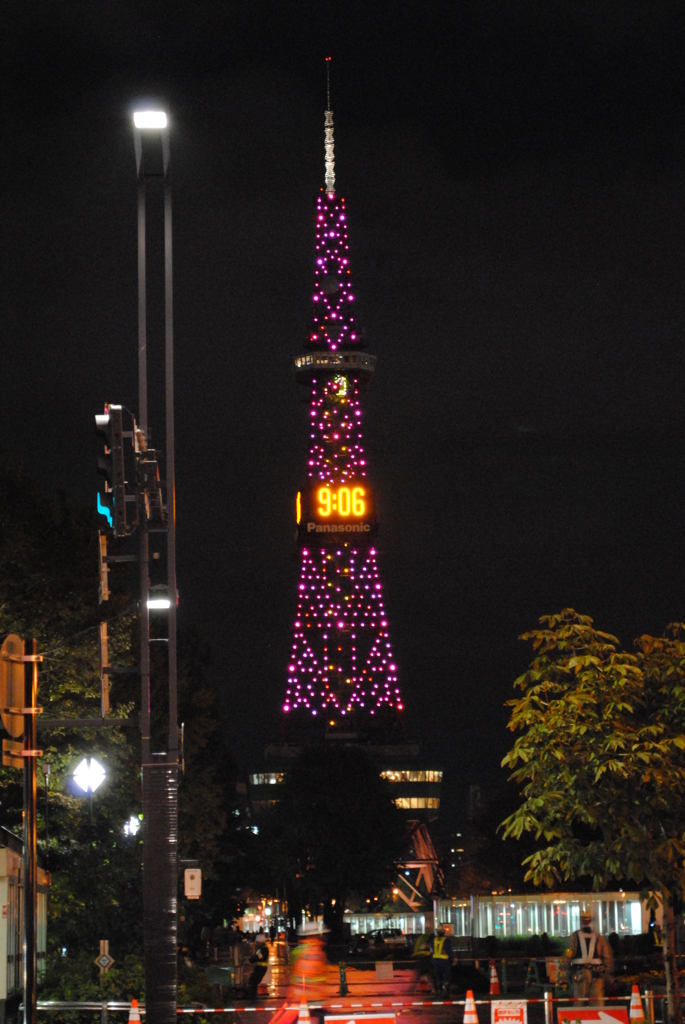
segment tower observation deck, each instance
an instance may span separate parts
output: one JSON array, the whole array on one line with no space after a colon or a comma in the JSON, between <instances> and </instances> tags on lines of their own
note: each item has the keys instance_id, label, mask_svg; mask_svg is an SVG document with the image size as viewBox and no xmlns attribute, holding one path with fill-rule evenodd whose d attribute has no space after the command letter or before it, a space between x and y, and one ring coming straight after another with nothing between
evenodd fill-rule
<instances>
[{"instance_id":1,"label":"tower observation deck","mask_svg":"<svg viewBox=\"0 0 685 1024\"><path fill-rule=\"evenodd\" d=\"M292 361L296 380L309 390L309 448L306 468L295 504L300 566L298 601L283 699L279 741L267 747L265 763L250 776L250 796L256 810L278 800L278 784L284 780L289 765L305 745L322 742L361 747L376 761L380 774L389 781L395 802L411 820L437 817L442 773L433 761L420 758L419 746L409 740L404 724L404 708L378 565L377 537L379 527L374 490L363 444L363 394L375 370L376 357L366 352L356 320L356 295L352 284L346 204L335 188L332 110L325 111L326 180L317 199L312 313L303 351Z\"/></svg>"}]
</instances>

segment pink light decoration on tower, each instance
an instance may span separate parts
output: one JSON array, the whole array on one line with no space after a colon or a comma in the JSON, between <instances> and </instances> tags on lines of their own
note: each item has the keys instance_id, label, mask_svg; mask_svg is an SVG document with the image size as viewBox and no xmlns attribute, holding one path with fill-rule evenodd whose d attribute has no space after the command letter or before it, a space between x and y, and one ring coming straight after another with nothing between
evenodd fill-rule
<instances>
[{"instance_id":1,"label":"pink light decoration on tower","mask_svg":"<svg viewBox=\"0 0 685 1024\"><path fill-rule=\"evenodd\" d=\"M298 604L286 694L283 710L287 712L304 709L325 714L375 713L388 709L403 710L387 625L375 549L361 550L346 544L337 549L324 548L303 550Z\"/></svg>"},{"instance_id":2,"label":"pink light decoration on tower","mask_svg":"<svg viewBox=\"0 0 685 1024\"><path fill-rule=\"evenodd\" d=\"M344 198L322 190L317 202L315 284L313 297L314 309L313 323L307 339L309 347L319 350L335 351L342 348L359 347L359 338L352 313L354 298L350 277L349 248Z\"/></svg>"},{"instance_id":3,"label":"pink light decoration on tower","mask_svg":"<svg viewBox=\"0 0 685 1024\"><path fill-rule=\"evenodd\" d=\"M310 448L308 462L308 477L327 483L343 483L366 476L366 462L362 445L361 416L358 381L353 377L345 375L313 382L310 411Z\"/></svg>"},{"instance_id":4,"label":"pink light decoration on tower","mask_svg":"<svg viewBox=\"0 0 685 1024\"><path fill-rule=\"evenodd\" d=\"M335 546L314 543L302 550L298 604L283 712L307 712L313 716L333 716L336 721L352 716L368 716L370 722L390 711L401 712L403 707L390 640L375 547L352 539ZM336 485L367 478L367 465L363 445L359 378L351 371L317 376L311 384L308 474L310 481ZM350 311L352 297L344 200L324 191L318 198L314 304L314 325L308 339L310 346L319 350L359 347L360 343Z\"/></svg>"}]
</instances>

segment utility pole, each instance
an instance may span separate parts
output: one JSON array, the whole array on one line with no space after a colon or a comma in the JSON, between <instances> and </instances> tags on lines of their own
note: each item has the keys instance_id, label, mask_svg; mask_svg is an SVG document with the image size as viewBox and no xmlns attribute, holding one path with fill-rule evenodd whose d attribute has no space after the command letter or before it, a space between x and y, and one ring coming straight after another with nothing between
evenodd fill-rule
<instances>
[{"instance_id":1,"label":"utility pole","mask_svg":"<svg viewBox=\"0 0 685 1024\"><path fill-rule=\"evenodd\" d=\"M37 784L36 776L37 740L36 718L38 667L37 662L37 644L35 638L29 651L29 643L25 642L25 695L24 716L24 856L24 1019L25 1024L36 1024L37 1018Z\"/></svg>"},{"instance_id":2,"label":"utility pole","mask_svg":"<svg viewBox=\"0 0 685 1024\"><path fill-rule=\"evenodd\" d=\"M23 805L24 815L22 901L23 941L24 1024L37 1024L37 798L36 759L43 754L37 747L37 724L38 664L43 658L37 654L37 642L34 638L30 645L15 634L8 634L0 647L0 712L4 728L12 739L2 741L2 765L23 770Z\"/></svg>"},{"instance_id":3,"label":"utility pole","mask_svg":"<svg viewBox=\"0 0 685 1024\"><path fill-rule=\"evenodd\" d=\"M169 137L166 114L160 111L145 111L134 114L134 136L138 189L138 332L140 428L147 443L149 435L148 428L146 210L145 200L147 179L159 179L159 174L146 173L142 132L161 135L164 199L165 378L166 436L167 580L168 606L168 750L163 753L152 752L150 741L150 650L148 602L150 587L149 564L149 528L145 511L140 509L140 635L142 785L143 799L143 896L146 1017L149 1024L171 1024L176 1021L177 961L178 726L177 721L177 682L175 504L173 341L172 207Z\"/></svg>"}]
</instances>

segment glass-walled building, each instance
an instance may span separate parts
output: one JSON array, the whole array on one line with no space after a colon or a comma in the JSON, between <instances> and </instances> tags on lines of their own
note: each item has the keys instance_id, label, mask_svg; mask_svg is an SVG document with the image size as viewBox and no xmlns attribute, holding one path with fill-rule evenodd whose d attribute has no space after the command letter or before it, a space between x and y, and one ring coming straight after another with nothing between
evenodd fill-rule
<instances>
[{"instance_id":1,"label":"glass-walled building","mask_svg":"<svg viewBox=\"0 0 685 1024\"><path fill-rule=\"evenodd\" d=\"M571 893L544 893L528 895L498 895L474 896L469 899L438 900L434 903L437 920L455 937L473 938L527 936L546 933L551 936L566 937L579 928L581 911L591 912L594 926L605 936L614 932L620 935L639 934L649 929L649 912L637 892L619 892L610 893L575 894ZM433 930L433 914L402 913L398 907L398 912L381 914L345 914L352 935L387 927L400 928L407 936Z\"/></svg>"},{"instance_id":2,"label":"glass-walled building","mask_svg":"<svg viewBox=\"0 0 685 1024\"><path fill-rule=\"evenodd\" d=\"M551 936L569 936L580 927L580 912L585 911L591 912L594 925L601 934L639 934L648 928L649 916L635 892L580 894L546 893L526 896L508 895L477 896L467 900L439 901L439 922L450 926L453 935L482 937L493 935L497 937L525 936L546 933Z\"/></svg>"}]
</instances>

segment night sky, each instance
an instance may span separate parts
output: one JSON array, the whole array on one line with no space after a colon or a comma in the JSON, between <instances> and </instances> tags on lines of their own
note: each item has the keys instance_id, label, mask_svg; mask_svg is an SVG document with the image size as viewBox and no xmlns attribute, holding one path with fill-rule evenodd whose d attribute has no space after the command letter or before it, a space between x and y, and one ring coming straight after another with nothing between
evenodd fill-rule
<instances>
[{"instance_id":1,"label":"night sky","mask_svg":"<svg viewBox=\"0 0 685 1024\"><path fill-rule=\"evenodd\" d=\"M315 202L323 177L324 57L331 54L337 185L347 200L357 315L379 366L366 400L366 444L381 513L380 564L409 729L446 769L444 797L459 811L467 784L496 785L509 740L504 703L531 654L516 637L544 614L572 605L630 644L636 635L685 618L685 272L684 17L681 3L381 0L294 2L15 2L0 14L2 226L0 443L53 493L63 488L83 503L95 500L97 443L92 423L104 400L137 406L136 186L130 112L141 98L163 99L170 108L174 203L180 622L197 625L212 638L229 739L244 769L256 761L274 733L283 694L298 575L293 518L294 494L305 479L308 392L293 383L289 359L303 348L312 294ZM164 326L150 322L151 374L158 369ZM162 404L152 396L153 441L163 441ZM151 282L150 313L160 312L160 293Z\"/></svg>"}]
</instances>

